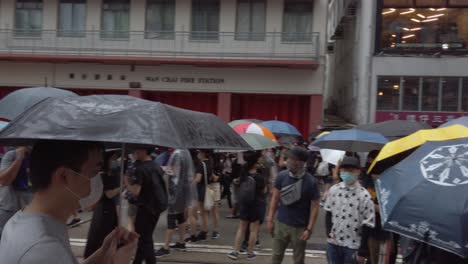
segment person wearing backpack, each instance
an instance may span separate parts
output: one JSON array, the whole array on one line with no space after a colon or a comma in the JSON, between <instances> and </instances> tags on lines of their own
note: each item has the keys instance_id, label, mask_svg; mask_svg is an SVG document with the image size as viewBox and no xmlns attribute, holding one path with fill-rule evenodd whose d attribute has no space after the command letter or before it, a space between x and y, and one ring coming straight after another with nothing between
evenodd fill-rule
<instances>
[{"instance_id":1,"label":"person wearing backpack","mask_svg":"<svg viewBox=\"0 0 468 264\"><path fill-rule=\"evenodd\" d=\"M257 255L253 252L256 243L261 223L265 217L266 207L266 194L267 180L264 174L259 173L258 169L262 166L260 160L263 156L259 153L255 153L246 156L246 164L240 178L239 196L240 214L240 223L236 235L234 245L234 251L228 254L228 257L233 260L238 260L241 246L241 242L246 232L248 226L250 225L250 233L248 247L247 260L254 260Z\"/></svg>"},{"instance_id":2,"label":"person wearing backpack","mask_svg":"<svg viewBox=\"0 0 468 264\"><path fill-rule=\"evenodd\" d=\"M135 150L134 155L136 160L135 165L135 180L129 183L126 177L126 185L127 189L136 199L136 204L138 208L135 223L135 232L140 235L136 254L133 264L141 264L144 260L146 264L156 264L156 259L154 251L153 233L158 221L160 214L168 208L168 199L167 192L163 177L164 173L162 169L159 165L155 164L150 156L152 149L140 148Z\"/></svg>"},{"instance_id":3,"label":"person wearing backpack","mask_svg":"<svg viewBox=\"0 0 468 264\"><path fill-rule=\"evenodd\" d=\"M304 264L306 244L311 236L315 226L319 210L319 205L320 195L316 179L306 171L306 163L308 159L308 153L304 148L296 147L289 151L287 162L287 169L280 172L277 178L273 189L267 221L268 230L273 235L273 245L272 264L278 264L282 263L286 248L291 244L293 251L293 256L294 264ZM275 216L278 211L278 213L275 221Z\"/></svg>"}]
</instances>

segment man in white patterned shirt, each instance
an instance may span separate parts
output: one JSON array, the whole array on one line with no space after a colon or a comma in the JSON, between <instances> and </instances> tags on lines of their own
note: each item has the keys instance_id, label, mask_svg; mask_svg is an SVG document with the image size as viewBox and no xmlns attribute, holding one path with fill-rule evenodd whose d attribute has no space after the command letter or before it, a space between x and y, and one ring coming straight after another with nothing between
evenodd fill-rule
<instances>
[{"instance_id":1,"label":"man in white patterned shirt","mask_svg":"<svg viewBox=\"0 0 468 264\"><path fill-rule=\"evenodd\" d=\"M325 203L324 208L327 212L326 217L326 222L328 238L327 258L329 264L349 264L356 263L356 253L359 248L361 240L360 232L363 225L374 227L375 221L375 217L374 204L368 191L359 184L358 179L361 172L358 159L354 157L345 157L342 162L340 169L340 178L344 181L331 187Z\"/></svg>"}]
</instances>

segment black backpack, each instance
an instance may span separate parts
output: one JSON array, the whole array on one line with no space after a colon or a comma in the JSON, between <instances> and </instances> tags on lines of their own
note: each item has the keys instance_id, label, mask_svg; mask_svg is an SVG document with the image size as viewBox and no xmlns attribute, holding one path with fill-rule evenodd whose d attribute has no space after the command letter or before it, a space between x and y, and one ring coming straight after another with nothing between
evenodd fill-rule
<instances>
[{"instance_id":1,"label":"black backpack","mask_svg":"<svg viewBox=\"0 0 468 264\"><path fill-rule=\"evenodd\" d=\"M168 209L168 197L166 184L163 178L164 172L161 168L161 167L156 164L154 164L154 168L152 171L153 191L154 189L153 195L154 193L155 206L154 210L157 215L158 215Z\"/></svg>"},{"instance_id":2,"label":"black backpack","mask_svg":"<svg viewBox=\"0 0 468 264\"><path fill-rule=\"evenodd\" d=\"M256 183L255 179L251 176L247 176L245 180L240 183L239 194L239 201L244 204L249 203L255 201L256 189Z\"/></svg>"}]
</instances>

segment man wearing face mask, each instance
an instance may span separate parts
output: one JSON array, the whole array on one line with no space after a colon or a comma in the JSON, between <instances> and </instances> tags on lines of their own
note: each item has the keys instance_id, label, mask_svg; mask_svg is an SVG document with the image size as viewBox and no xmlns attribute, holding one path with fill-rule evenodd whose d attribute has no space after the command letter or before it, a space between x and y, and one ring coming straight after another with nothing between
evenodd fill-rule
<instances>
[{"instance_id":1,"label":"man wearing face mask","mask_svg":"<svg viewBox=\"0 0 468 264\"><path fill-rule=\"evenodd\" d=\"M360 233L363 226L374 227L375 223L375 215L374 204L368 191L359 184L358 179L361 172L358 159L354 157L345 156L341 164L339 177L344 181L331 187L325 202L324 208L327 212L326 217L326 225L328 237L327 241L328 243L327 254L328 262L332 264L347 264L356 263L357 251L360 247L361 237Z\"/></svg>"},{"instance_id":2,"label":"man wearing face mask","mask_svg":"<svg viewBox=\"0 0 468 264\"><path fill-rule=\"evenodd\" d=\"M291 244L293 251L294 264L303 264L305 259L305 250L307 242L311 236L314 229L318 214L320 194L318 189L318 185L314 177L306 172L306 164L309 154L305 149L296 146L287 153L287 169L280 172L277 177L272 191L272 195L267 220L267 226L274 239L273 242L273 249L272 264L278 264L282 263L286 248ZM276 222L274 219L277 211Z\"/></svg>"},{"instance_id":3,"label":"man wearing face mask","mask_svg":"<svg viewBox=\"0 0 468 264\"><path fill-rule=\"evenodd\" d=\"M98 201L102 194L102 180L97 176L102 164L102 149L97 143L73 141L54 141L40 140L35 145L31 154L30 177L33 193L33 200L27 207L14 215L5 226L0 244L0 258L2 263L39 264L45 263L58 264L78 264L70 247L66 223L67 219L76 209L89 207ZM83 263L115 264L122 263L128 264L136 246L138 235L121 229L115 229L105 238L101 247Z\"/></svg>"}]
</instances>

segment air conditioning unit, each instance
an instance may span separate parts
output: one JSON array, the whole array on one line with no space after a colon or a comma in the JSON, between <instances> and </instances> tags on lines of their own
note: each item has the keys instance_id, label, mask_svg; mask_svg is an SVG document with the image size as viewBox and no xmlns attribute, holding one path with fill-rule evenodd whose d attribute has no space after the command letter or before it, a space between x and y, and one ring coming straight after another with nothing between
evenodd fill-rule
<instances>
[{"instance_id":1,"label":"air conditioning unit","mask_svg":"<svg viewBox=\"0 0 468 264\"><path fill-rule=\"evenodd\" d=\"M328 42L327 45L327 53L330 54L334 54L335 52L335 42Z\"/></svg>"}]
</instances>

